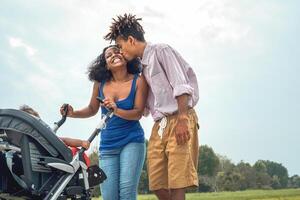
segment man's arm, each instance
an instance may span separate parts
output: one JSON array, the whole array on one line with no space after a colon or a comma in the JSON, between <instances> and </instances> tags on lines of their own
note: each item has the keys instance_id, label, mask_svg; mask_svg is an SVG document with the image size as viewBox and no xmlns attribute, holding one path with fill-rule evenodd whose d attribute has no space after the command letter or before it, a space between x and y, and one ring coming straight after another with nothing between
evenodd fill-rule
<instances>
[{"instance_id":1,"label":"man's arm","mask_svg":"<svg viewBox=\"0 0 300 200\"><path fill-rule=\"evenodd\" d=\"M188 101L191 95L193 94L194 90L188 83L187 77L184 64L185 62L179 54L175 50L168 46L166 46L158 52L158 57L162 67L163 68L172 88L173 86L173 94L174 98L176 98L178 106L178 116L177 123L175 127L175 134L176 140L178 145L185 144L190 138L188 127L188 109L189 109L188 105Z\"/></svg>"},{"instance_id":2,"label":"man's arm","mask_svg":"<svg viewBox=\"0 0 300 200\"><path fill-rule=\"evenodd\" d=\"M186 94L184 94L177 97L176 97L178 105L178 114L177 123L175 129L175 135L177 142L177 144L185 144L190 138L189 132L188 129L188 119L189 121L188 112L188 95Z\"/></svg>"},{"instance_id":3,"label":"man's arm","mask_svg":"<svg viewBox=\"0 0 300 200\"><path fill-rule=\"evenodd\" d=\"M191 96L192 96L194 92L194 88L189 84L189 81L187 75L187 64L185 60L179 55L179 53L169 46L167 46L157 51L159 52L157 52L158 59L169 81L169 82L173 89L173 97L176 98L181 95L183 94L187 94Z\"/></svg>"}]
</instances>

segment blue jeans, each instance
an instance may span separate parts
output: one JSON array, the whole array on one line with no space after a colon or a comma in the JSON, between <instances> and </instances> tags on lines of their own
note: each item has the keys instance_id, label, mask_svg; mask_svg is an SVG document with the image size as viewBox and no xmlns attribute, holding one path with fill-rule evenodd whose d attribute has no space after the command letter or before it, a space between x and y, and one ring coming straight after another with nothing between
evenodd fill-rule
<instances>
[{"instance_id":1,"label":"blue jeans","mask_svg":"<svg viewBox=\"0 0 300 200\"><path fill-rule=\"evenodd\" d=\"M123 147L123 148L111 150L101 151L100 154L100 166L106 174L107 178L100 186L103 200L136 200L137 195L137 191L139 180L143 166L145 158L145 143L130 143Z\"/></svg>"}]
</instances>

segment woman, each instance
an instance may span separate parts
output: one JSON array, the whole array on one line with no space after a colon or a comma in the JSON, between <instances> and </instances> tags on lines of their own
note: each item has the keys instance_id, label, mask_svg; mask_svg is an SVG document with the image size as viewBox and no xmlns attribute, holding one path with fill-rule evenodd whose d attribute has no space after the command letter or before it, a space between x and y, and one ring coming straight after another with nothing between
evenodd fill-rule
<instances>
[{"instance_id":1,"label":"woman","mask_svg":"<svg viewBox=\"0 0 300 200\"><path fill-rule=\"evenodd\" d=\"M119 200L128 199L132 200L136 199L139 179L145 157L145 153L144 132L138 120L142 117L143 112L145 105L148 92L148 87L143 76L139 76L139 61L135 60L128 63L120 53L119 49L115 45L104 48L103 52L89 68L88 73L90 81L94 81L93 91L89 105L85 108L74 111L72 107L69 107L67 116L77 118L83 118L95 115L98 111L100 105L96 98L98 96L104 100L104 105L101 105L101 113L105 114L107 111L105 107L113 109L114 115L107 123L106 128L101 132L100 149L100 166L109 178L101 184L101 192L104 200Z\"/></svg>"}]
</instances>

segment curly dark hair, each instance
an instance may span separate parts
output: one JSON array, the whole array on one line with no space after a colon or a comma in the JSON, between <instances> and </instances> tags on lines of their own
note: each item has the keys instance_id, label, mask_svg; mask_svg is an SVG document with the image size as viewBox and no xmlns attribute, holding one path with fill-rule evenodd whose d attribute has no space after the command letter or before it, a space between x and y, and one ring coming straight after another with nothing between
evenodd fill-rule
<instances>
[{"instance_id":1,"label":"curly dark hair","mask_svg":"<svg viewBox=\"0 0 300 200\"><path fill-rule=\"evenodd\" d=\"M105 52L108 48L112 47L119 48L115 45L112 45L105 47L102 52L88 67L88 72L87 70L89 80L92 81L99 81L97 82L107 81L111 80L112 76L112 75L111 71L107 69L106 65L107 65L105 57ZM137 58L127 62L127 72L131 74L139 74L141 71L141 63L139 59Z\"/></svg>"},{"instance_id":2,"label":"curly dark hair","mask_svg":"<svg viewBox=\"0 0 300 200\"><path fill-rule=\"evenodd\" d=\"M139 22L143 18L136 18L136 16L131 14L124 14L123 16L119 15L116 19L114 17L113 20L112 24L110 27L110 32L106 35L104 36L104 40L115 41L118 36L124 37L122 38L126 40L127 40L129 36L131 36L138 40L143 42L145 41L144 37L144 33L145 33L142 26L141 26Z\"/></svg>"}]
</instances>

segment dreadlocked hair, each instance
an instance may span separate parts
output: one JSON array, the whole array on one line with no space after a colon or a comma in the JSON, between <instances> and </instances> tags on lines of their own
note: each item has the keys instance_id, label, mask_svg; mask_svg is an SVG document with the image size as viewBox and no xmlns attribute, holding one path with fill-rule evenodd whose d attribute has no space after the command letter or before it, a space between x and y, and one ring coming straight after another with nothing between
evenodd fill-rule
<instances>
[{"instance_id":1,"label":"dreadlocked hair","mask_svg":"<svg viewBox=\"0 0 300 200\"><path fill-rule=\"evenodd\" d=\"M105 57L105 53L107 49L112 47L117 48L119 48L115 45L112 45L105 47L100 55L93 61L91 63L88 67L88 72L87 70L88 77L90 81L97 81L101 83L103 81L107 81L111 80L112 76L112 74L110 70L108 70L106 65L107 65ZM141 71L141 64L139 59L137 58L130 61L128 61L126 66L127 68L127 72L131 74L139 74Z\"/></svg>"},{"instance_id":2,"label":"dreadlocked hair","mask_svg":"<svg viewBox=\"0 0 300 200\"><path fill-rule=\"evenodd\" d=\"M109 40L110 42L115 41L118 36L120 36L124 39L127 40L129 36L131 36L138 40L143 42L145 41L144 37L144 33L145 33L142 26L141 26L139 22L143 18L136 18L136 15L128 14L124 14L123 16L119 15L116 19L114 18L112 19L113 21L110 27L110 32L106 35L104 37L105 40Z\"/></svg>"}]
</instances>

